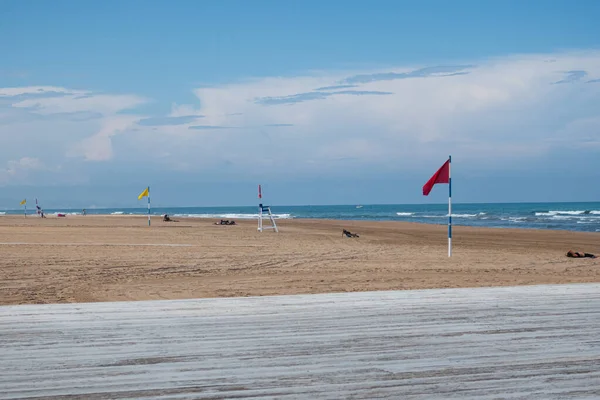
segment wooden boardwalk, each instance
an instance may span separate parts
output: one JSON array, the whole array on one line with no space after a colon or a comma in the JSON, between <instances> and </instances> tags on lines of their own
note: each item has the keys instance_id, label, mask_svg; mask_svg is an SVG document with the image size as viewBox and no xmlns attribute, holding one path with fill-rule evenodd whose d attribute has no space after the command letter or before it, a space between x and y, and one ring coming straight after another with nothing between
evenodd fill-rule
<instances>
[{"instance_id":1,"label":"wooden boardwalk","mask_svg":"<svg viewBox=\"0 0 600 400\"><path fill-rule=\"evenodd\" d=\"M0 307L0 399L29 398L60 399L129 399L134 398L199 399L378 399L600 399L600 284L582 284L497 288L455 289L165 301L13 306Z\"/></svg>"}]
</instances>

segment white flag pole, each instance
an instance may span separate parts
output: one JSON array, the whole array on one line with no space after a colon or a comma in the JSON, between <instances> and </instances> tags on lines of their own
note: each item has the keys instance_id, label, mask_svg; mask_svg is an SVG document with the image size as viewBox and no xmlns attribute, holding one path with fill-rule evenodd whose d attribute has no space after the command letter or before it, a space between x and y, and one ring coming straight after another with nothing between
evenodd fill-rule
<instances>
[{"instance_id":1,"label":"white flag pole","mask_svg":"<svg viewBox=\"0 0 600 400\"><path fill-rule=\"evenodd\" d=\"M151 220L150 215L151 211L150 210L151 206L150 195L150 189L148 185L148 197L147 195L148 201L148 226L151 226Z\"/></svg>"},{"instance_id":2,"label":"white flag pole","mask_svg":"<svg viewBox=\"0 0 600 400\"><path fill-rule=\"evenodd\" d=\"M452 253L452 205L451 198L452 192L451 187L452 189L451 180L451 156L449 156L448 165L448 177L449 189L448 212L448 257L451 257Z\"/></svg>"}]
</instances>

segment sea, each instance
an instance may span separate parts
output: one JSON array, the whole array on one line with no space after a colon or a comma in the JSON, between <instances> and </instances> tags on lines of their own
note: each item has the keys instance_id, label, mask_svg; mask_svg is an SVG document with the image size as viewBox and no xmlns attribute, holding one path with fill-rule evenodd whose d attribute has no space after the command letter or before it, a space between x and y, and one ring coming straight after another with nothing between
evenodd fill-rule
<instances>
[{"instance_id":1,"label":"sea","mask_svg":"<svg viewBox=\"0 0 600 400\"><path fill-rule=\"evenodd\" d=\"M518 228L596 232L600 232L600 202L572 203L497 203L453 204L452 215L454 225L503 228ZM271 210L277 219L323 219L385 221L401 221L445 225L448 220L448 204L424 204L404 205L400 204L366 205L332 205L298 206L272 205ZM184 218L188 217L214 219L256 219L259 213L256 206L241 206L239 207L157 207L152 209L152 215L169 215L176 218ZM124 215L147 215L147 208L96 208L87 210L87 214ZM81 214L82 210L64 209L47 209L46 215L61 213L69 215ZM4 210L0 214L22 214L23 210Z\"/></svg>"}]
</instances>

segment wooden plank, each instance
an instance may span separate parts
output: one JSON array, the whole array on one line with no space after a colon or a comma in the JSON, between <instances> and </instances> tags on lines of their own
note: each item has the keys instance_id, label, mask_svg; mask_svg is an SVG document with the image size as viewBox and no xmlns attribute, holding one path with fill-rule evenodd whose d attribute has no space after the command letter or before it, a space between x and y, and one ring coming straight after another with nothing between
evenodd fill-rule
<instances>
[{"instance_id":1,"label":"wooden plank","mask_svg":"<svg viewBox=\"0 0 600 400\"><path fill-rule=\"evenodd\" d=\"M582 284L518 287L406 291L163 301L11 306L0 307L0 399L31 398L78 398L95 399L156 398L166 399L193 398L275 398L508 399L600 398L600 284Z\"/></svg>"}]
</instances>

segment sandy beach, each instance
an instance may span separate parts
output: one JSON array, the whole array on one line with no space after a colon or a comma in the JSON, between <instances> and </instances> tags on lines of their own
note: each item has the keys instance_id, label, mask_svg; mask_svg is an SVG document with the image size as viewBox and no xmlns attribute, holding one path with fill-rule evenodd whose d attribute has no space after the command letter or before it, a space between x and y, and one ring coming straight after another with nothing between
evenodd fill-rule
<instances>
[{"instance_id":1,"label":"sandy beach","mask_svg":"<svg viewBox=\"0 0 600 400\"><path fill-rule=\"evenodd\" d=\"M600 282L600 259L568 259L564 254L570 249L600 254L600 234L580 232L454 227L454 254L450 260L447 256L446 226L394 222L314 220L279 220L280 233L256 231L256 221L239 221L237 226L217 226L209 219L181 219L177 222L164 222L158 217L154 218L152 228L147 228L145 217L109 216L77 216L41 218L17 216L1 216L0 224L0 304L56 303L242 296L408 289L521 285L552 283ZM360 234L360 238L344 238L341 233L343 228Z\"/></svg>"}]
</instances>

